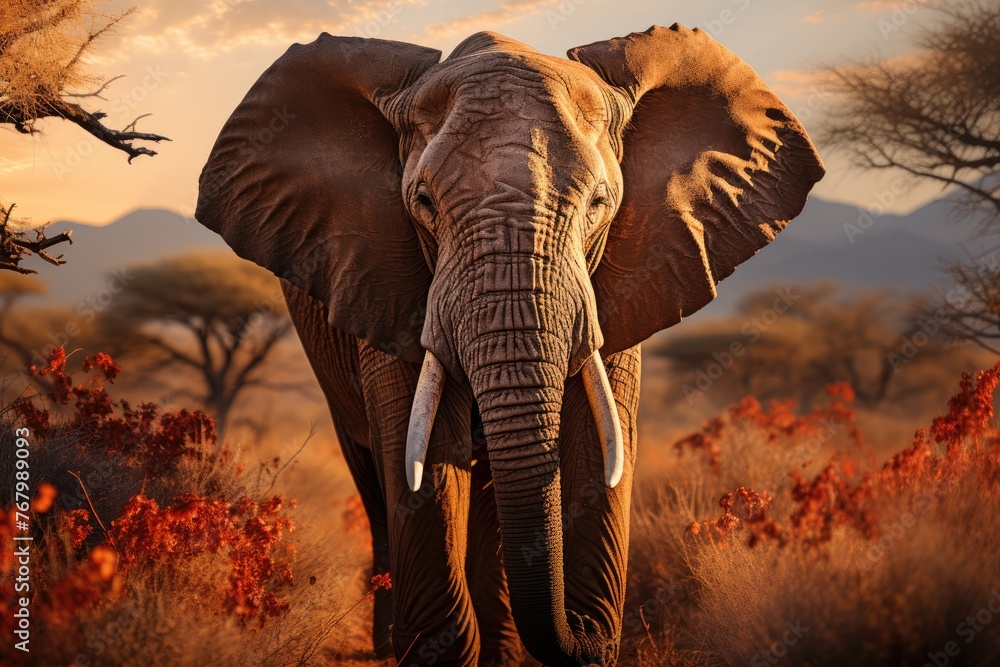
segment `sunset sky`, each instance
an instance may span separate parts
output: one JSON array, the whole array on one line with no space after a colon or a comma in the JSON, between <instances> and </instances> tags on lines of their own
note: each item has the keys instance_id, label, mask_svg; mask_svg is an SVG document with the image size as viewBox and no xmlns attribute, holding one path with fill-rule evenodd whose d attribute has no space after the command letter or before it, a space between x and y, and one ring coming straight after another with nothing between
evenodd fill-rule
<instances>
[{"instance_id":1,"label":"sunset sky","mask_svg":"<svg viewBox=\"0 0 1000 667\"><path fill-rule=\"evenodd\" d=\"M320 32L408 41L441 49L446 54L471 32L493 30L525 42L546 53L562 55L571 47L675 22L703 28L755 68L809 128L815 127L831 100L817 87L820 66L847 60L905 56L908 51L907 34L935 17L908 0L710 0L701 2L617 0L501 0L477 2L450 0L113 0L105 5L108 12L138 6L115 35L98 44L89 68L105 77L126 74L105 92L106 101L90 100L89 108L109 112L108 124L118 129L140 114L153 114L139 122L139 129L171 137L155 158L139 157L129 166L124 154L105 146L69 123L41 122L42 134L27 138L5 125L0 132L0 195L5 203L17 202L21 214L38 223L65 218L103 225L136 208L162 207L188 214L193 211L198 173L222 124L260 73L294 41L312 41ZM829 173L814 191L815 195L867 208L886 198L896 176L849 173L842 158L824 153ZM942 193L924 187L893 198L890 209L903 213Z\"/></svg>"}]
</instances>

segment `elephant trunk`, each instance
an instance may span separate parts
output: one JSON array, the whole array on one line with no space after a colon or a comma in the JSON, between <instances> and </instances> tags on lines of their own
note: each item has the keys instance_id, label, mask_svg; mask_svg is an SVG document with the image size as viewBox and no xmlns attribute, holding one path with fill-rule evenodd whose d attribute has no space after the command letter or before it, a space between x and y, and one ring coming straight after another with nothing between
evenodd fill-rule
<instances>
[{"instance_id":1,"label":"elephant trunk","mask_svg":"<svg viewBox=\"0 0 1000 667\"><path fill-rule=\"evenodd\" d=\"M486 438L512 613L524 646L545 665L613 664L616 655L618 629L596 620L606 618L599 611L578 607L568 610L563 552L563 503L560 476L560 421L567 375L580 370L598 429L605 459L603 482L613 486L621 475L624 455L617 409L598 351L603 341L597 323L596 306L584 254L563 229L554 232L554 216L540 215L534 205L506 212L505 232L498 230L496 215L468 223L466 236L479 241L440 255L428 297L428 314L421 342L427 352L415 396L407 442L407 472L412 489L419 486L427 440L445 372L465 374L478 405ZM596 447L585 456L601 457Z\"/></svg>"},{"instance_id":2,"label":"elephant trunk","mask_svg":"<svg viewBox=\"0 0 1000 667\"><path fill-rule=\"evenodd\" d=\"M522 640L531 654L546 665L610 664L614 660L615 644L592 624L587 628L586 619L566 610L564 586L562 506L558 438L566 366L551 359L566 359L566 350L552 352L565 344L544 331L507 333L500 349L519 350L516 360L504 359L497 361L497 340L496 335L474 342L466 363L467 373L481 413L489 455L512 612Z\"/></svg>"}]
</instances>

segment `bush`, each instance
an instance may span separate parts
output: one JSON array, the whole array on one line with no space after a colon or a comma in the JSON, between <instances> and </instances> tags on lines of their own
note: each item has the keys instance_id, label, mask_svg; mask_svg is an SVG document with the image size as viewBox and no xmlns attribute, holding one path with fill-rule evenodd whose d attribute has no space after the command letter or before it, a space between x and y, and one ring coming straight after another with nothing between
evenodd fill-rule
<instances>
[{"instance_id":1,"label":"bush","mask_svg":"<svg viewBox=\"0 0 1000 667\"><path fill-rule=\"evenodd\" d=\"M56 349L44 367L30 370L44 382L45 391L20 399L0 411L5 439L18 427L30 428L30 476L34 491L31 503L31 654L16 651L8 640L0 649L0 662L34 664L141 665L156 664L261 665L301 664L338 654L332 630L355 646L366 642L359 618L346 619L344 591L357 590L359 602L389 584L387 576L371 584L366 595L361 575L364 553L336 552L323 543L323 532L313 529L305 539L294 540L296 501L270 492L282 467L278 459L263 463L252 472L244 470L242 456L217 443L212 419L199 411L163 412L150 402L134 407L107 392L121 370L106 354L85 358L78 373L68 372L66 352ZM11 638L15 619L14 558L15 510L0 509L0 632ZM3 442L4 469L14 470L15 442ZM0 496L0 507L14 507L14 498Z\"/></svg>"},{"instance_id":2,"label":"bush","mask_svg":"<svg viewBox=\"0 0 1000 667\"><path fill-rule=\"evenodd\" d=\"M626 632L624 664L786 664L833 665L924 664L930 655L944 654L951 641L960 652L959 664L993 664L1000 653L1000 630L982 622L1000 606L1000 440L994 418L993 396L1000 377L1000 363L975 377L965 374L946 414L933 420L930 430L918 430L911 445L877 466L854 425L849 387L831 386L828 404L796 416L793 403L776 402L767 410L748 398L676 444L682 452L692 448L703 453L700 463L687 457L663 488L638 488L633 514L629 606L642 611L656 596L650 592L670 581L672 593L635 633ZM803 438L816 437L827 418L839 435L802 448ZM784 474L773 476L771 466L779 466ZM711 515L712 504L723 508Z\"/></svg>"}]
</instances>

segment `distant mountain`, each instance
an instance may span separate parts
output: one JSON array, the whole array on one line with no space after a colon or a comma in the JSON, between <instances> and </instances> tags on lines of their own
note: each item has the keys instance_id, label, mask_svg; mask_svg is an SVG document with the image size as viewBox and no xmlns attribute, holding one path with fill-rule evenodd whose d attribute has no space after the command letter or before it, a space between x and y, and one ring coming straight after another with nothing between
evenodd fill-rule
<instances>
[{"instance_id":1,"label":"distant mountain","mask_svg":"<svg viewBox=\"0 0 1000 667\"><path fill-rule=\"evenodd\" d=\"M869 289L897 288L902 292L925 292L943 283L942 264L969 257L986 247L983 241L970 241L976 230L975 221L951 222L951 204L947 199L935 201L906 215L877 215L873 211L811 197L804 210L774 242L744 264L718 286L718 298L696 315L701 318L729 315L744 294L771 286L800 285L826 281L838 283L850 288Z\"/></svg>"},{"instance_id":2,"label":"distant mountain","mask_svg":"<svg viewBox=\"0 0 1000 667\"><path fill-rule=\"evenodd\" d=\"M63 221L54 223L47 228L47 235L52 236L63 231L72 231L73 245L56 247L67 258L67 264L56 268L35 260L31 265L49 285L49 300L73 304L98 294L109 286L109 274L137 263L147 262L168 255L198 249L227 249L220 237L192 219L170 211L159 209L140 209L132 212L112 223L101 227L80 223Z\"/></svg>"},{"instance_id":3,"label":"distant mountain","mask_svg":"<svg viewBox=\"0 0 1000 667\"><path fill-rule=\"evenodd\" d=\"M974 232L973 223L949 224L947 199L933 202L905 216L890 215L876 216L849 205L811 198L804 211L776 241L738 269L719 286L719 298L698 314L698 318L730 314L740 299L749 292L775 285L802 285L826 280L858 288L898 287L902 291L924 291L941 281L940 263L957 259L978 247L967 242ZM41 276L50 283L50 300L76 304L108 287L109 273L140 262L195 249L226 249L222 239L193 220L167 210L137 210L102 228L68 221L52 224L50 234L72 229L74 246L64 248L69 263L58 268L42 265Z\"/></svg>"}]
</instances>

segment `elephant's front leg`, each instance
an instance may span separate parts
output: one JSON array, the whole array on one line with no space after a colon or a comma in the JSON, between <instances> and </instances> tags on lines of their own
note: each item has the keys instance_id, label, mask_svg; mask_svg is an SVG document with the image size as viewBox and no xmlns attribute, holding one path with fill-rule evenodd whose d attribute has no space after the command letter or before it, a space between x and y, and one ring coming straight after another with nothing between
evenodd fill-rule
<instances>
[{"instance_id":1,"label":"elephant's front leg","mask_svg":"<svg viewBox=\"0 0 1000 667\"><path fill-rule=\"evenodd\" d=\"M563 489L564 570L566 574L565 595L567 608L572 611L571 622L577 623L580 630L607 638L616 648L620 642L625 590L629 535L630 500L636 455L637 433L636 425L641 371L640 349L638 345L605 358L607 373L618 409L624 441L625 464L620 482L611 490L605 484L601 444L583 384L577 376L567 382L562 413L562 429L559 442Z\"/></svg>"},{"instance_id":2,"label":"elephant's front leg","mask_svg":"<svg viewBox=\"0 0 1000 667\"><path fill-rule=\"evenodd\" d=\"M490 470L481 423L476 413L476 422L473 434L473 456L471 501L469 531L469 550L466 567L467 578L480 630L481 642L480 667L503 667L522 664L524 653L512 616L507 585L502 562L499 528Z\"/></svg>"},{"instance_id":3,"label":"elephant's front leg","mask_svg":"<svg viewBox=\"0 0 1000 667\"><path fill-rule=\"evenodd\" d=\"M360 348L361 372L370 427L373 454L380 463L387 508L391 573L394 599L393 647L400 665L476 665L479 652L479 633L465 575L470 489L471 446L471 409L469 392L449 379L444 390L433 429L420 491L414 493L409 490L404 467L405 445L412 400L420 368L363 344Z\"/></svg>"}]
</instances>

